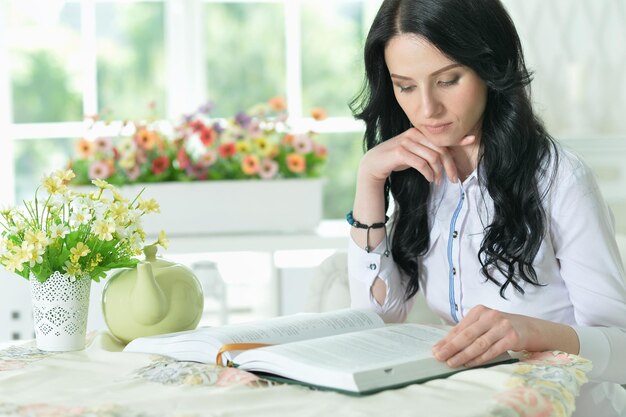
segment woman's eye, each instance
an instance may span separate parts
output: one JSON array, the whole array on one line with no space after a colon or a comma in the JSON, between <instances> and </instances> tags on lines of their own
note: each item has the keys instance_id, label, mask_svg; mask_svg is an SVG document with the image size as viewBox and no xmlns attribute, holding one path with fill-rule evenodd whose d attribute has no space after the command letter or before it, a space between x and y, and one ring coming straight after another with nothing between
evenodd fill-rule
<instances>
[{"instance_id":1,"label":"woman's eye","mask_svg":"<svg viewBox=\"0 0 626 417\"><path fill-rule=\"evenodd\" d=\"M407 93L413 90L414 88L414 86L403 86L399 85L398 88L399 86L400 93Z\"/></svg>"},{"instance_id":2,"label":"woman's eye","mask_svg":"<svg viewBox=\"0 0 626 417\"><path fill-rule=\"evenodd\" d=\"M438 82L438 86L439 85L443 87L446 87L454 85L459 81L459 77L454 77L454 78L447 80L442 80Z\"/></svg>"}]
</instances>

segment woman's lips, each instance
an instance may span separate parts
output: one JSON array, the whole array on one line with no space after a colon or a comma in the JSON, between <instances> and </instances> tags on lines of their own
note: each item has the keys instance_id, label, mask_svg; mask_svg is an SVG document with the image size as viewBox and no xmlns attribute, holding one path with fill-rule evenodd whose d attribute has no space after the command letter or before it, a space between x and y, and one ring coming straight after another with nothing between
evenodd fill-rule
<instances>
[{"instance_id":1,"label":"woman's lips","mask_svg":"<svg viewBox=\"0 0 626 417\"><path fill-rule=\"evenodd\" d=\"M448 122L450 123L437 124L433 125L422 125L424 129L426 129L429 133L434 134L440 134L446 131L452 124L452 122Z\"/></svg>"}]
</instances>

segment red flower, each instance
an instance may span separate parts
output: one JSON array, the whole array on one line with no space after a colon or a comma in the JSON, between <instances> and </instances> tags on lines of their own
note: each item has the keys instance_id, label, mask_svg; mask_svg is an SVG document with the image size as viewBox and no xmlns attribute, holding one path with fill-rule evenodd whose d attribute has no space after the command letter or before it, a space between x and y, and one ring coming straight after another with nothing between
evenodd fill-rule
<instances>
[{"instance_id":1,"label":"red flower","mask_svg":"<svg viewBox=\"0 0 626 417\"><path fill-rule=\"evenodd\" d=\"M215 136L215 131L209 127L205 127L207 128L203 128L200 132L200 139L203 144L208 147L208 146L212 145L215 139L216 135Z\"/></svg>"},{"instance_id":2,"label":"red flower","mask_svg":"<svg viewBox=\"0 0 626 417\"><path fill-rule=\"evenodd\" d=\"M190 126L193 132L201 132L203 129L204 131L205 126L202 122L198 120L195 120L190 123Z\"/></svg>"},{"instance_id":3,"label":"red flower","mask_svg":"<svg viewBox=\"0 0 626 417\"><path fill-rule=\"evenodd\" d=\"M164 156L159 156L152 161L152 172L157 175L160 174L169 168L170 162L168 157Z\"/></svg>"},{"instance_id":4,"label":"red flower","mask_svg":"<svg viewBox=\"0 0 626 417\"><path fill-rule=\"evenodd\" d=\"M190 160L188 155L184 148L180 148L177 154L177 160L179 165L181 169L185 169L190 166Z\"/></svg>"},{"instance_id":5,"label":"red flower","mask_svg":"<svg viewBox=\"0 0 626 417\"><path fill-rule=\"evenodd\" d=\"M232 156L237 152L235 144L231 142L232 143L225 143L221 144L218 148L218 152L221 157L223 158L227 158Z\"/></svg>"}]
</instances>

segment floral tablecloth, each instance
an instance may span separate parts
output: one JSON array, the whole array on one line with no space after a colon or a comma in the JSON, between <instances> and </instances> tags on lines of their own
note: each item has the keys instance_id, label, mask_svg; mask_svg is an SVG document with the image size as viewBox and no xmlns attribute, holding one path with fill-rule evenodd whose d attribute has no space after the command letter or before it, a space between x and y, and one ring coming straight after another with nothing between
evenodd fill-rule
<instances>
[{"instance_id":1,"label":"floral tablecloth","mask_svg":"<svg viewBox=\"0 0 626 417\"><path fill-rule=\"evenodd\" d=\"M121 353L122 346L106 332L90 334L88 347L83 351L63 353L42 352L35 347L34 342L0 346L0 417L156 417L297 416L302 417L332 415L345 417L393 415L398 416L477 417L506 417L571 416L580 386L588 380L585 375L590 369L590 363L581 357L555 352L545 352L526 356L518 363L464 371L447 378L362 397L354 397L332 392L315 391L301 386L276 384L239 370L189 362L178 362L168 358L153 355Z\"/></svg>"}]
</instances>

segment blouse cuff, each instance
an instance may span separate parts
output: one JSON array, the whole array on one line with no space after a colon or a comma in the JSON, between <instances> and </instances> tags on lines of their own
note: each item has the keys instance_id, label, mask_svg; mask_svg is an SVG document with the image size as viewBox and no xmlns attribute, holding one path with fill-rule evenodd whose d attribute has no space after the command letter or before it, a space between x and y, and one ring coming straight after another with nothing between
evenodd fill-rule
<instances>
[{"instance_id":1,"label":"blouse cuff","mask_svg":"<svg viewBox=\"0 0 626 417\"><path fill-rule=\"evenodd\" d=\"M351 308L372 308L382 317L385 322L403 322L413 303L413 299L404 302L404 287L401 281L401 274L391 255L385 257L386 244L385 239L373 250L369 253L359 246L350 237L348 251L348 266L351 296ZM386 285L386 295L384 304L380 305L371 292L371 287L378 276Z\"/></svg>"}]
</instances>

